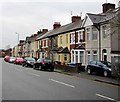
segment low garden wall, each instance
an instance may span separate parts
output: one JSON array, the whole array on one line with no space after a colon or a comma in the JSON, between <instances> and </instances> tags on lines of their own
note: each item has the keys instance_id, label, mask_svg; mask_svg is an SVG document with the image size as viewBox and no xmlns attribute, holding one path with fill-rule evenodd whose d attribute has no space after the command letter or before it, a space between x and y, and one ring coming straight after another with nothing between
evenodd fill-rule
<instances>
[{"instance_id":1,"label":"low garden wall","mask_svg":"<svg viewBox=\"0 0 120 102\"><path fill-rule=\"evenodd\" d=\"M84 71L84 66L80 66L72 67L66 65L56 64L55 65L55 69L58 69L62 71L73 72L77 72L77 73L81 71Z\"/></svg>"}]
</instances>

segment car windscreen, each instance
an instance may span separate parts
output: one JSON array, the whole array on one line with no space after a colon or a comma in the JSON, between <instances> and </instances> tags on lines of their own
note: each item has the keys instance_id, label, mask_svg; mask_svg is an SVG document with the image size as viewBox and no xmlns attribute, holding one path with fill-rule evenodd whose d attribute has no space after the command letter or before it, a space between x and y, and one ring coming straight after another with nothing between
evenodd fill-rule
<instances>
[{"instance_id":1,"label":"car windscreen","mask_svg":"<svg viewBox=\"0 0 120 102\"><path fill-rule=\"evenodd\" d=\"M43 60L47 63L52 62L52 60L46 59Z\"/></svg>"},{"instance_id":2,"label":"car windscreen","mask_svg":"<svg viewBox=\"0 0 120 102\"><path fill-rule=\"evenodd\" d=\"M28 61L35 61L35 59L33 58L27 58Z\"/></svg>"},{"instance_id":3,"label":"car windscreen","mask_svg":"<svg viewBox=\"0 0 120 102\"><path fill-rule=\"evenodd\" d=\"M17 60L23 60L23 58L17 58Z\"/></svg>"},{"instance_id":4,"label":"car windscreen","mask_svg":"<svg viewBox=\"0 0 120 102\"><path fill-rule=\"evenodd\" d=\"M10 59L15 59L15 57L10 57Z\"/></svg>"},{"instance_id":5,"label":"car windscreen","mask_svg":"<svg viewBox=\"0 0 120 102\"><path fill-rule=\"evenodd\" d=\"M108 67L111 68L111 63L109 62L101 62L104 64Z\"/></svg>"}]
</instances>

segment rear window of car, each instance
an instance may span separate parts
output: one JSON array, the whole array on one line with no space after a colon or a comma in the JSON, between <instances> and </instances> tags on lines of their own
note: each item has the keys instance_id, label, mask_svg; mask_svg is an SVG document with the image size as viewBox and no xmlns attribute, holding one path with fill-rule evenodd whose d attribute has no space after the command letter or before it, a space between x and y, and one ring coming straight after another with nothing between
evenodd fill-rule
<instances>
[{"instance_id":1,"label":"rear window of car","mask_svg":"<svg viewBox=\"0 0 120 102\"><path fill-rule=\"evenodd\" d=\"M43 60L46 62L52 62L52 60L46 59Z\"/></svg>"},{"instance_id":2,"label":"rear window of car","mask_svg":"<svg viewBox=\"0 0 120 102\"><path fill-rule=\"evenodd\" d=\"M92 61L88 64L96 64L96 61Z\"/></svg>"},{"instance_id":3,"label":"rear window of car","mask_svg":"<svg viewBox=\"0 0 120 102\"><path fill-rule=\"evenodd\" d=\"M10 59L15 59L15 57L10 57Z\"/></svg>"},{"instance_id":4,"label":"rear window of car","mask_svg":"<svg viewBox=\"0 0 120 102\"><path fill-rule=\"evenodd\" d=\"M26 58L26 60L32 61L36 61L35 60L34 58Z\"/></svg>"},{"instance_id":5,"label":"rear window of car","mask_svg":"<svg viewBox=\"0 0 120 102\"><path fill-rule=\"evenodd\" d=\"M43 61L42 57L41 59L38 59L37 62L42 62Z\"/></svg>"},{"instance_id":6,"label":"rear window of car","mask_svg":"<svg viewBox=\"0 0 120 102\"><path fill-rule=\"evenodd\" d=\"M23 58L17 58L17 60L23 60Z\"/></svg>"}]
</instances>

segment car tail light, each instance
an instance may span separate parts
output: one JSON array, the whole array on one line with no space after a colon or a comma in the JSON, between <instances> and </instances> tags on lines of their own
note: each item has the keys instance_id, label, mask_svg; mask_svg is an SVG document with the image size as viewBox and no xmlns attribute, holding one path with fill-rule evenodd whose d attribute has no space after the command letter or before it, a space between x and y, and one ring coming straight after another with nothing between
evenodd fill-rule
<instances>
[{"instance_id":1,"label":"car tail light","mask_svg":"<svg viewBox=\"0 0 120 102\"><path fill-rule=\"evenodd\" d=\"M43 60L42 63L43 64L45 64Z\"/></svg>"}]
</instances>

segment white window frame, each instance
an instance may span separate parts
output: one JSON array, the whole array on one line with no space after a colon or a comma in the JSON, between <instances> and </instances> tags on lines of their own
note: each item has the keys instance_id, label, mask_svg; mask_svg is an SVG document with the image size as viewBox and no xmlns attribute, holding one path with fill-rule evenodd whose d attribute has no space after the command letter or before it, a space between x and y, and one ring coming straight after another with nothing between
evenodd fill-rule
<instances>
[{"instance_id":1,"label":"white window frame","mask_svg":"<svg viewBox=\"0 0 120 102\"><path fill-rule=\"evenodd\" d=\"M98 55L97 52L98 54L97 50L93 50L93 60L96 61L98 60ZM95 58L96 56L96 60ZM95 54L95 52L96 52L96 53Z\"/></svg>"},{"instance_id":2,"label":"white window frame","mask_svg":"<svg viewBox=\"0 0 120 102\"><path fill-rule=\"evenodd\" d=\"M96 28L93 28L92 40L97 40L98 38L98 32Z\"/></svg>"},{"instance_id":3,"label":"white window frame","mask_svg":"<svg viewBox=\"0 0 120 102\"><path fill-rule=\"evenodd\" d=\"M70 41L71 39L71 44L75 44L75 32L71 32L71 38Z\"/></svg>"},{"instance_id":4,"label":"white window frame","mask_svg":"<svg viewBox=\"0 0 120 102\"><path fill-rule=\"evenodd\" d=\"M80 61L78 60L79 58L79 51L78 50L74 50L74 62L77 63ZM76 53L77 51L77 55Z\"/></svg>"},{"instance_id":5,"label":"white window frame","mask_svg":"<svg viewBox=\"0 0 120 102\"><path fill-rule=\"evenodd\" d=\"M62 43L62 35L60 35L60 46Z\"/></svg>"},{"instance_id":6,"label":"white window frame","mask_svg":"<svg viewBox=\"0 0 120 102\"><path fill-rule=\"evenodd\" d=\"M91 54L90 51L87 51L87 62L88 64L91 60ZM90 58L90 59L88 59L88 55ZM88 54L88 52L89 52L89 53Z\"/></svg>"},{"instance_id":7,"label":"white window frame","mask_svg":"<svg viewBox=\"0 0 120 102\"><path fill-rule=\"evenodd\" d=\"M79 40L83 40L83 31L78 31L78 43L82 42Z\"/></svg>"},{"instance_id":8,"label":"white window frame","mask_svg":"<svg viewBox=\"0 0 120 102\"><path fill-rule=\"evenodd\" d=\"M74 50L72 48L71 53L71 63L75 62L74 61Z\"/></svg>"},{"instance_id":9,"label":"white window frame","mask_svg":"<svg viewBox=\"0 0 120 102\"><path fill-rule=\"evenodd\" d=\"M48 38L42 40L43 44L42 42L42 48L44 48L48 47ZM46 44L44 47L44 40Z\"/></svg>"},{"instance_id":10,"label":"white window frame","mask_svg":"<svg viewBox=\"0 0 120 102\"><path fill-rule=\"evenodd\" d=\"M90 28L86 28L86 34L87 36L86 35L87 38L85 39L89 41L90 39ZM89 37L88 35L89 33Z\"/></svg>"},{"instance_id":11,"label":"white window frame","mask_svg":"<svg viewBox=\"0 0 120 102\"><path fill-rule=\"evenodd\" d=\"M102 36L105 40L107 33L107 26L105 25L103 26L102 27L102 35L104 36Z\"/></svg>"},{"instance_id":12,"label":"white window frame","mask_svg":"<svg viewBox=\"0 0 120 102\"><path fill-rule=\"evenodd\" d=\"M85 51L80 50L79 53L79 62L83 64L85 63L85 59L84 54L85 56ZM81 52L83 52L83 55L81 57ZM81 60L82 57L82 62Z\"/></svg>"},{"instance_id":13,"label":"white window frame","mask_svg":"<svg viewBox=\"0 0 120 102\"><path fill-rule=\"evenodd\" d=\"M85 64L85 50L71 50L71 63L81 63L80 59L81 59L80 57L80 53L83 52L83 60L82 64ZM76 55L77 57L79 59L76 59ZM77 51L77 56L76 54Z\"/></svg>"}]
</instances>

